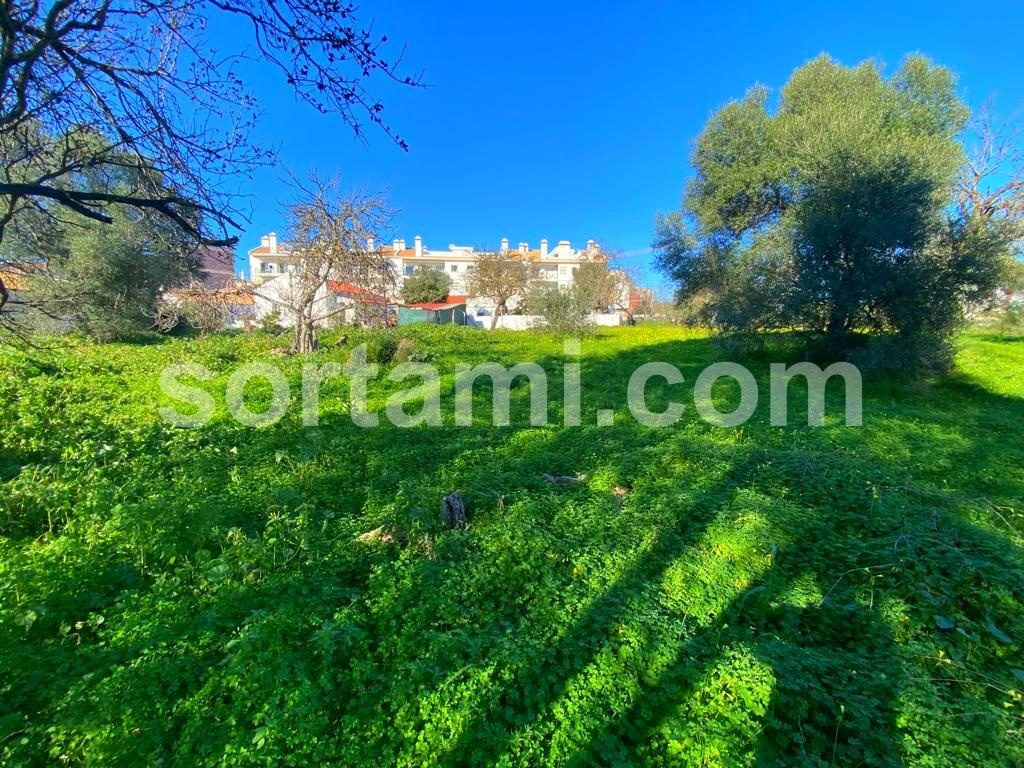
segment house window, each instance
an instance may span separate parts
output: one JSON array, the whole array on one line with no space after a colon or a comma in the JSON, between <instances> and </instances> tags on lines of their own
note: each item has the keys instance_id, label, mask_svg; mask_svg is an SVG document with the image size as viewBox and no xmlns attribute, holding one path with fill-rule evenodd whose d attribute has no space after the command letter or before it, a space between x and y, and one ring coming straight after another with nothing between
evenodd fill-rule
<instances>
[{"instance_id":1,"label":"house window","mask_svg":"<svg viewBox=\"0 0 1024 768\"><path fill-rule=\"evenodd\" d=\"M563 275L567 275L567 268L564 264L559 267L559 273Z\"/></svg>"},{"instance_id":2,"label":"house window","mask_svg":"<svg viewBox=\"0 0 1024 768\"><path fill-rule=\"evenodd\" d=\"M454 273L458 271L458 267L455 263L450 266L450 270L453 274Z\"/></svg>"},{"instance_id":3,"label":"house window","mask_svg":"<svg viewBox=\"0 0 1024 768\"><path fill-rule=\"evenodd\" d=\"M437 264L439 265L434 265L434 270L437 271L443 272L444 270L444 265L442 264Z\"/></svg>"},{"instance_id":4,"label":"house window","mask_svg":"<svg viewBox=\"0 0 1024 768\"><path fill-rule=\"evenodd\" d=\"M414 274L415 268L413 265L406 265L404 271L406 276Z\"/></svg>"},{"instance_id":5,"label":"house window","mask_svg":"<svg viewBox=\"0 0 1024 768\"><path fill-rule=\"evenodd\" d=\"M272 264L265 262L261 264L260 271L265 274L272 272Z\"/></svg>"}]
</instances>

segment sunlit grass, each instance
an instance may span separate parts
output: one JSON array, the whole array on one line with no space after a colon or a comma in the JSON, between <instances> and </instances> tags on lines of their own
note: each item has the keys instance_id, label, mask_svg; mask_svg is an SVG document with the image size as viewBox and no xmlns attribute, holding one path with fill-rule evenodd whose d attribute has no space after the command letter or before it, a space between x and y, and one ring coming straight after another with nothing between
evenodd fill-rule
<instances>
[{"instance_id":1,"label":"sunlit grass","mask_svg":"<svg viewBox=\"0 0 1024 768\"><path fill-rule=\"evenodd\" d=\"M562 340L542 335L424 327L402 329L441 371L445 427L360 429L347 418L345 381L328 384L319 428L302 428L297 406L275 426L250 430L231 420L222 396L228 376L243 362L264 358L282 366L298 395L302 360L266 356L281 341L261 334L0 356L0 659L0 762L5 764L182 765L266 764L745 765L1010 765L1024 760L1021 715L1024 570L1021 542L1024 483L1024 343L1007 339L963 337L955 374L921 384L867 379L863 428L769 427L765 360L751 364L764 392L756 414L742 428L714 428L698 418L691 402L694 379L718 354L704 332L641 325L583 339L583 426L561 428L561 403L551 402L548 427L527 426L528 389L513 389L513 427L489 427L487 391L477 392L475 427L453 427L450 397L455 363L538 361L548 370L552 400L562 392ZM210 367L217 412L204 428L180 431L161 422L160 369L185 359ZM672 399L688 404L681 422L669 429L642 428L626 414L626 383L637 364L657 360L674 363L687 380L671 387L651 381L647 402L655 410ZM470 529L445 532L439 518L440 498L456 489L468 500ZM378 380L370 386L370 406L379 410L397 386ZM360 333L346 347L319 352L313 360L344 362ZM613 427L595 425L602 407L618 411ZM834 423L843 399L830 386L829 412ZM796 386L789 406L793 416L807 411ZM544 481L544 473L582 478L564 486ZM382 526L389 536L361 543L357 537Z\"/></svg>"}]
</instances>

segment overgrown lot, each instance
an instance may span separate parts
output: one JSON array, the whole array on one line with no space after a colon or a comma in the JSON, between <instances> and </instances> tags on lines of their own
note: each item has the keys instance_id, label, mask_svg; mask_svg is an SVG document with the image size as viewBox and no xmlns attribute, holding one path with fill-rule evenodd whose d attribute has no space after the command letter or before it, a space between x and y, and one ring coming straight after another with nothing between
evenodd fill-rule
<instances>
[{"instance_id":1,"label":"overgrown lot","mask_svg":"<svg viewBox=\"0 0 1024 768\"><path fill-rule=\"evenodd\" d=\"M564 428L555 402L549 427L526 427L527 387L513 389L515 427L489 426L486 387L476 395L478 427L360 429L348 418L344 382L326 385L320 427L302 428L297 407L273 427L251 430L228 418L222 394L227 376L246 360L263 359L282 365L298 387L300 362L266 356L281 341L262 334L0 356L0 764L165 765L828 765L1001 766L1024 764L1024 556L1024 339L962 338L956 374L928 383L866 381L863 428L769 427L766 382L757 414L742 428L714 428L697 418L689 393L698 372L717 357L709 339L676 329L645 327L604 332L583 342L584 427ZM449 391L455 362L537 360L549 370L552 396L562 391L562 342L538 335L422 327L402 331L441 368ZM217 396L218 416L201 430L174 429L160 420L159 370L181 360L200 362L219 373L206 387ZM673 362L686 374L684 385L649 387L651 409L671 395L689 406L681 422L668 430L643 427L624 415L628 375L651 359ZM443 530L439 499L455 489L468 500L469 530ZM343 361L358 338L314 357ZM613 427L595 426L601 407L619 411ZM576 485L547 483L544 474L587 477ZM388 390L379 381L371 386L373 406L381 409ZM842 398L830 399L830 424L836 424ZM790 410L801 413L801 394L794 385Z\"/></svg>"}]
</instances>

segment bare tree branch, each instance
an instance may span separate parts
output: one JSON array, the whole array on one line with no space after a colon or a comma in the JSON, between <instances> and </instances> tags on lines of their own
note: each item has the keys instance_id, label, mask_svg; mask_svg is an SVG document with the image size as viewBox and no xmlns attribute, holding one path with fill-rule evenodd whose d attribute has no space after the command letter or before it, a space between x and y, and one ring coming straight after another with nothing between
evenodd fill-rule
<instances>
[{"instance_id":1,"label":"bare tree branch","mask_svg":"<svg viewBox=\"0 0 1024 768\"><path fill-rule=\"evenodd\" d=\"M166 217L196 239L207 244L233 244L243 214L234 207L240 183L258 167L273 162L274 152L251 143L248 135L259 113L259 103L238 72L245 51L220 52L208 32L211 24L242 23L242 32L251 36L259 55L293 88L298 99L322 113L335 113L362 138L364 123L375 125L404 149L407 143L384 121L382 104L368 89L378 79L403 85L421 85L421 76L402 74L401 54L386 57L386 38L359 20L356 6L347 0L60 0L50 3L8 1L0 4L0 232L29 201L37 201L44 210L66 208L98 221L108 222L107 205L142 206ZM82 175L101 178L105 170L135 168L138 188L82 190ZM157 197L156 190L172 191Z\"/></svg>"},{"instance_id":2,"label":"bare tree branch","mask_svg":"<svg viewBox=\"0 0 1024 768\"><path fill-rule=\"evenodd\" d=\"M990 101L980 108L968 127L964 137L967 159L958 182L957 197L961 211L966 216L978 216L986 220L1000 219L1012 222L1024 218L1024 126L1024 111L1019 110L1003 120L994 114Z\"/></svg>"},{"instance_id":3,"label":"bare tree branch","mask_svg":"<svg viewBox=\"0 0 1024 768\"><path fill-rule=\"evenodd\" d=\"M330 281L344 281L369 291L378 291L386 299L387 293L393 293L396 280L393 264L382 249L369 249L369 242L379 242L383 231L388 227L391 215L382 196L362 191L343 191L339 175L324 180L315 171L307 182L292 176L295 198L287 213L289 228L289 250L300 259L296 269L274 278L264 287L253 286L249 290L284 310L293 324L295 335L292 352L300 355L314 351L318 344L318 326L344 310L331 301Z\"/></svg>"}]
</instances>

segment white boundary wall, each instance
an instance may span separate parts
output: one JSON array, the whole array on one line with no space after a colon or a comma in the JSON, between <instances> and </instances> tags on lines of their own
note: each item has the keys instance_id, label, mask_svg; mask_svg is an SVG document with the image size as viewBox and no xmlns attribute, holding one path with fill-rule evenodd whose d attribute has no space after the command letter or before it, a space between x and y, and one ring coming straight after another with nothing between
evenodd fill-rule
<instances>
[{"instance_id":1,"label":"white boundary wall","mask_svg":"<svg viewBox=\"0 0 1024 768\"><path fill-rule=\"evenodd\" d=\"M543 324L541 316L531 315L502 315L497 319L496 328L511 330L526 330ZM594 325L604 327L614 327L622 324L622 318L617 314L604 314L592 313L588 319ZM490 316L483 316L467 315L467 325L489 329L492 321Z\"/></svg>"}]
</instances>

